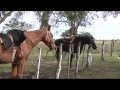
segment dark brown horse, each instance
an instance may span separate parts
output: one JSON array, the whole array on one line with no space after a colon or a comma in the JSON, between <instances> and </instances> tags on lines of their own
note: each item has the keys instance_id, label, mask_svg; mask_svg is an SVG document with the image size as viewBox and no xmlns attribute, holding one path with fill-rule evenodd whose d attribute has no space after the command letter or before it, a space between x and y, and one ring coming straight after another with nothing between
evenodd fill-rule
<instances>
[{"instance_id":1,"label":"dark brown horse","mask_svg":"<svg viewBox=\"0 0 120 90\"><path fill-rule=\"evenodd\" d=\"M90 45L91 44L93 49L96 50L97 48L95 41L95 40L92 35L86 35L88 34L83 35L85 34L79 34L81 35L71 36L73 37L62 38L55 40L55 43L57 47L56 50L56 57L58 61L59 59L59 54L60 48L59 47L61 43L63 44L62 48L62 52L67 52L65 53L69 52L69 44L73 43L72 44L74 45L73 50L73 52L71 55L70 64L70 68L72 63L72 62L74 54L73 56L73 53L76 53L77 53L78 45L79 42L81 42L80 51L80 55L83 49L83 46L87 45L86 44Z\"/></svg>"},{"instance_id":2,"label":"dark brown horse","mask_svg":"<svg viewBox=\"0 0 120 90\"><path fill-rule=\"evenodd\" d=\"M12 63L12 78L17 78L22 79L23 77L23 71L25 63L27 59L30 54L31 51L33 47L37 45L40 41L43 41L50 49L54 49L56 47L53 40L53 36L51 32L50 31L50 27L49 25L47 29L42 29L31 31L25 31L24 34L26 38L20 45L21 46L15 46L16 52L14 52L14 49L5 49L4 45L1 38L0 39L0 64L3 64ZM14 58L13 60L13 56L15 56ZM13 55L14 54L16 55Z\"/></svg>"}]
</instances>

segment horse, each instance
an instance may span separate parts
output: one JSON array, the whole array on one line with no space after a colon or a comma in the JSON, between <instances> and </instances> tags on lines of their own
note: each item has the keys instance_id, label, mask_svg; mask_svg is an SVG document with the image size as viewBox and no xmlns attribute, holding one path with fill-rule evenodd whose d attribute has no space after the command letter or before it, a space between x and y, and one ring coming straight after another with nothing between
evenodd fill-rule
<instances>
[{"instance_id":1,"label":"horse","mask_svg":"<svg viewBox=\"0 0 120 90\"><path fill-rule=\"evenodd\" d=\"M6 64L11 63L12 65L12 78L15 79L23 79L23 76L24 66L27 60L27 59L31 52L32 48L36 46L38 43L42 41L43 42L48 46L50 50L54 49L56 46L53 39L53 35L50 30L51 26L49 24L48 28L44 28L31 31L23 31L23 33L25 37L23 40L23 42L22 42L18 45L14 45L14 48L5 48L5 46L3 42L4 41L2 37L0 35L0 64ZM15 51L17 52L14 52Z\"/></svg>"},{"instance_id":2,"label":"horse","mask_svg":"<svg viewBox=\"0 0 120 90\"><path fill-rule=\"evenodd\" d=\"M78 35L70 37L64 38L60 38L55 40L55 45L57 46L56 51L56 58L58 61L59 57L59 50L60 52L59 46L62 42L63 46L62 44L62 52L66 52L66 54L69 50L69 45L71 44L75 45L73 47L73 51L71 55L70 63L70 67L71 69L71 65L73 57L73 53L77 53L77 49L79 42L81 42L80 53L80 55L83 49L83 46L87 45L86 44L90 45L91 44L93 49L96 50L97 48L95 41L92 35L85 35L81 34L79 35Z\"/></svg>"}]
</instances>

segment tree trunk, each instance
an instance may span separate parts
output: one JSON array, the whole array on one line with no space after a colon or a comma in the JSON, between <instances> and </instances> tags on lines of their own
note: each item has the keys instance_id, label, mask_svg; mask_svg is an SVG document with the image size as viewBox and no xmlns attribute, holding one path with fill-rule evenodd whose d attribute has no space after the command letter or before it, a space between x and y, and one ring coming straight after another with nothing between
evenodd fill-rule
<instances>
[{"instance_id":1,"label":"tree trunk","mask_svg":"<svg viewBox=\"0 0 120 90\"><path fill-rule=\"evenodd\" d=\"M44 11L41 19L41 24L40 28L47 27L48 26L49 18L50 20L50 15L51 11Z\"/></svg>"}]
</instances>

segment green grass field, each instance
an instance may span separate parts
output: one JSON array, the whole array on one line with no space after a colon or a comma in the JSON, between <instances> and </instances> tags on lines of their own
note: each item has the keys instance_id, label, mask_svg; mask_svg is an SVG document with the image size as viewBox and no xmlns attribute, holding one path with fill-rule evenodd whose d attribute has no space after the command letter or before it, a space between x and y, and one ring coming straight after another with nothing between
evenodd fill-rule
<instances>
[{"instance_id":1,"label":"green grass field","mask_svg":"<svg viewBox=\"0 0 120 90\"><path fill-rule=\"evenodd\" d=\"M118 40L116 40L114 48L114 51L112 57L110 54L111 41L105 41L106 52L105 57L105 61L102 61L101 59L102 45L102 41L98 40L96 41L98 49L95 52L93 49L92 54L92 63L91 68L87 69L87 68L81 71L79 71L78 76L79 77L75 78L75 67L76 59L74 58L72 65L72 70L70 70L70 79L120 79L120 63L117 57L120 53L120 41ZM50 51L46 57L46 53L48 49L48 48L45 44L41 43L36 47L41 47L42 49L42 55L40 69L40 79L55 79L55 75L57 63L56 59L54 55L55 55L55 51ZM36 76L37 68L38 59L39 53L39 48L38 50L35 46L32 51L28 59L24 69L24 75L30 75L35 77ZM11 74L11 64L1 64L0 67L0 77L5 76L10 76ZM68 59L67 55L63 58L62 63L61 71L60 75L60 79L66 79L67 77L67 63ZM81 63L83 54L81 54L80 59L80 69L82 65ZM86 58L86 52L85 55L85 60L83 61L85 66L87 61ZM87 47L86 48L87 50Z\"/></svg>"}]
</instances>

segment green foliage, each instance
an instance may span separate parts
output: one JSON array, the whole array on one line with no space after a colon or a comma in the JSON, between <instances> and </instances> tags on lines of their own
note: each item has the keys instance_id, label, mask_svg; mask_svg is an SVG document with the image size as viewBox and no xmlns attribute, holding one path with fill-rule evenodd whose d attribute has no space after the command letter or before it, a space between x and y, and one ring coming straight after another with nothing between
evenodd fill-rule
<instances>
[{"instance_id":1,"label":"green foliage","mask_svg":"<svg viewBox=\"0 0 120 90\"><path fill-rule=\"evenodd\" d=\"M59 23L59 20L61 23L65 23L70 26L70 35L74 34L75 36L77 33L79 25L80 26L84 26L84 27L88 25L91 25L93 23L92 20L98 17L96 12L90 11L59 11L57 14L59 18L56 19L60 19L55 21L58 21L55 23Z\"/></svg>"},{"instance_id":2,"label":"green foliage","mask_svg":"<svg viewBox=\"0 0 120 90\"><path fill-rule=\"evenodd\" d=\"M48 25L48 21L49 23L50 16L52 12L53 11L43 11L41 19L41 27L45 26L46 28Z\"/></svg>"},{"instance_id":3,"label":"green foliage","mask_svg":"<svg viewBox=\"0 0 120 90\"><path fill-rule=\"evenodd\" d=\"M48 25L48 23L52 14L53 11L34 11L35 14L38 21L41 23L40 28L44 27L42 26L47 27Z\"/></svg>"},{"instance_id":4,"label":"green foliage","mask_svg":"<svg viewBox=\"0 0 120 90\"><path fill-rule=\"evenodd\" d=\"M102 18L106 19L107 17L112 15L114 17L112 18L116 18L118 15L119 13L120 15L120 11L102 11Z\"/></svg>"},{"instance_id":5,"label":"green foliage","mask_svg":"<svg viewBox=\"0 0 120 90\"><path fill-rule=\"evenodd\" d=\"M25 13L29 13L25 11L0 11L0 23L4 22L6 18L12 15L13 14L14 14L14 18L22 18L22 17Z\"/></svg>"},{"instance_id":6,"label":"green foliage","mask_svg":"<svg viewBox=\"0 0 120 90\"><path fill-rule=\"evenodd\" d=\"M92 34L89 32L82 31L80 34L76 34L79 35L84 35L82 36L86 35L84 36L88 35L86 36L92 36L94 38ZM69 35L70 31L71 30L64 30L66 31L61 34L62 37L67 36Z\"/></svg>"},{"instance_id":7,"label":"green foliage","mask_svg":"<svg viewBox=\"0 0 120 90\"><path fill-rule=\"evenodd\" d=\"M12 16L10 15L14 12L12 11L0 11L0 24L5 21L5 20L8 16Z\"/></svg>"},{"instance_id":8,"label":"green foliage","mask_svg":"<svg viewBox=\"0 0 120 90\"><path fill-rule=\"evenodd\" d=\"M97 11L33 11L41 26L40 27L40 28L44 26L46 27L48 24L48 23L52 25L54 27L58 27L59 25L64 23L65 24L69 26L70 26L70 28L72 31L72 33L77 33L77 30L79 26L82 26L87 27L85 26L90 25L92 24L94 19L99 17L101 15L96 14L99 12ZM23 15L30 13L30 11L0 11L0 23L4 22L4 21L7 17L12 15L13 14L14 14L14 18L19 19L23 19ZM112 15L113 17L117 17L120 12L120 11L98 11L101 12L102 17L105 19L109 16ZM25 24L25 22L20 22L23 23L23 27ZM29 25L26 26L29 27ZM12 27L14 27L13 25ZM21 25L22 27L22 24Z\"/></svg>"},{"instance_id":9,"label":"green foliage","mask_svg":"<svg viewBox=\"0 0 120 90\"><path fill-rule=\"evenodd\" d=\"M68 36L69 32L69 30L65 30L61 35L63 37Z\"/></svg>"},{"instance_id":10,"label":"green foliage","mask_svg":"<svg viewBox=\"0 0 120 90\"><path fill-rule=\"evenodd\" d=\"M3 26L3 30L5 30L2 32L5 32L10 29L20 29L26 31L29 29L31 29L33 26L31 24L27 24L27 23L21 21L20 23L19 20L15 18L12 18L9 22L4 25L6 26Z\"/></svg>"}]
</instances>

